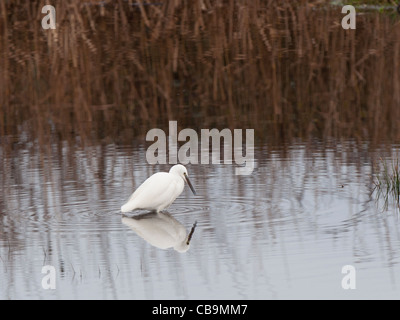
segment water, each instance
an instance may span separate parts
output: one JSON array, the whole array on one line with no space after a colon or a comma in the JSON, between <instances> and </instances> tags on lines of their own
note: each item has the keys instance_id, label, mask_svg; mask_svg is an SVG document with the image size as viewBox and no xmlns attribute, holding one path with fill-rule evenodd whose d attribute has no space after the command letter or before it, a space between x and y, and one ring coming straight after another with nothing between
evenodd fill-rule
<instances>
[{"instance_id":1,"label":"water","mask_svg":"<svg viewBox=\"0 0 400 320\"><path fill-rule=\"evenodd\" d=\"M188 252L180 253L172 249L163 250L153 246L122 222L119 208L138 185L154 172L169 169L169 165L149 166L146 161L144 145L119 146L112 144L87 145L55 143L41 153L34 143L21 143L7 152L0 147L1 183L0 192L0 299L221 299L346 298L400 298L400 242L398 213L391 207L383 212L374 200L372 178L374 161L379 153L364 145L346 141L329 146L317 141L310 143L295 141L278 149L266 143L255 146L256 168L251 176L235 176L236 165L188 165L189 174L198 194L194 196L188 187L168 210L169 214L189 232L194 222L198 222ZM343 265L353 265L356 270L356 290L344 290L341 285ZM41 283L44 276L41 271L44 265L53 265L56 271L56 290L44 290ZM141 211L130 216L145 213Z\"/></svg>"}]
</instances>

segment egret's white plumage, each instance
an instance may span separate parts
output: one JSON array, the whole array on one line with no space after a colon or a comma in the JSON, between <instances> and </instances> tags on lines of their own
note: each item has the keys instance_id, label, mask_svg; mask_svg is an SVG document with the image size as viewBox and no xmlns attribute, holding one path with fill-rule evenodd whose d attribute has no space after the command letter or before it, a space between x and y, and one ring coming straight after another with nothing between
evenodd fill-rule
<instances>
[{"instance_id":1,"label":"egret's white plumage","mask_svg":"<svg viewBox=\"0 0 400 320\"><path fill-rule=\"evenodd\" d=\"M126 203L121 208L121 212L127 212L138 209L154 210L158 212L170 206L175 199L181 194L184 188L184 183L187 182L193 193L196 194L194 189L189 180L186 168L182 165L179 164L172 167L168 173L164 172L160 172L153 175L143 182L130 197Z\"/></svg>"}]
</instances>

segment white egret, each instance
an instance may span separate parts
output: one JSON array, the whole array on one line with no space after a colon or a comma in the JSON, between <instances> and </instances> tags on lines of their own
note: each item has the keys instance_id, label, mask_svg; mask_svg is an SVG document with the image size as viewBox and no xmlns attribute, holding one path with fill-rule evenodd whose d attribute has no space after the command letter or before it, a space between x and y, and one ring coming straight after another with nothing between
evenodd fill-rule
<instances>
[{"instance_id":1,"label":"white egret","mask_svg":"<svg viewBox=\"0 0 400 320\"><path fill-rule=\"evenodd\" d=\"M133 230L142 238L152 245L158 248L163 249L173 248L177 251L182 253L187 251L190 246L190 242L197 224L196 221L188 235L186 229L183 225L169 214L160 212L157 213L153 212L148 213L133 217L122 216L122 222Z\"/></svg>"},{"instance_id":2,"label":"white egret","mask_svg":"<svg viewBox=\"0 0 400 320\"><path fill-rule=\"evenodd\" d=\"M158 212L170 206L175 199L181 194L184 188L184 183L187 183L194 194L197 195L188 177L187 169L183 165L177 164L170 169L168 173L164 172L155 173L141 184L121 208L121 212L128 212L137 209L144 209Z\"/></svg>"}]
</instances>

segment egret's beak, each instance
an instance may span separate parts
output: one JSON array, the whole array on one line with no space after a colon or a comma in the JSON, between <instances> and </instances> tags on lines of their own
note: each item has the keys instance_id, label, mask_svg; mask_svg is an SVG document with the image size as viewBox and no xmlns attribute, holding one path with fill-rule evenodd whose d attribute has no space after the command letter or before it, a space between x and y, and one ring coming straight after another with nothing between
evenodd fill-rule
<instances>
[{"instance_id":1,"label":"egret's beak","mask_svg":"<svg viewBox=\"0 0 400 320\"><path fill-rule=\"evenodd\" d=\"M196 195L196 192L188 177L186 173L184 173L184 176L187 183L194 195Z\"/></svg>"}]
</instances>

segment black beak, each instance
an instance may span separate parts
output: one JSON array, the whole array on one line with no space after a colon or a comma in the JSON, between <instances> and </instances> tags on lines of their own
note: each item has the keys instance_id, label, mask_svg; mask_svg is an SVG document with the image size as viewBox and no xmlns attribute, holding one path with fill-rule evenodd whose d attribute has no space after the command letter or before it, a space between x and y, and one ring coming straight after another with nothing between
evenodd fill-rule
<instances>
[{"instance_id":1,"label":"black beak","mask_svg":"<svg viewBox=\"0 0 400 320\"><path fill-rule=\"evenodd\" d=\"M186 173L184 173L184 176L186 181L194 195L196 195L196 192L188 177Z\"/></svg>"}]
</instances>

